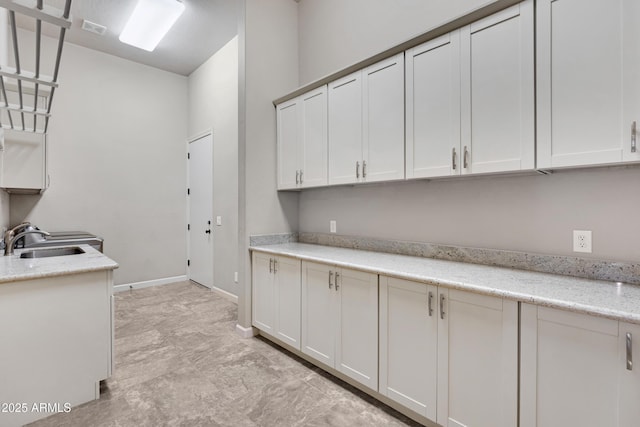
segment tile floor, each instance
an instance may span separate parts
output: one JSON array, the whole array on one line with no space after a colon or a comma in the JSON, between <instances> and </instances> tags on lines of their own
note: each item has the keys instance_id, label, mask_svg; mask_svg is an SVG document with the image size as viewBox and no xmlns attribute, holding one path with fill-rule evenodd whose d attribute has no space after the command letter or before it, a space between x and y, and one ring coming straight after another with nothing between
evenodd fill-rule
<instances>
[{"instance_id":1,"label":"tile floor","mask_svg":"<svg viewBox=\"0 0 640 427\"><path fill-rule=\"evenodd\" d=\"M106 382L100 399L75 408L69 413L57 414L31 424L30 427L149 426L278 426L415 426L419 425L341 381L261 338L241 339L235 332L237 313L236 305L191 282L180 283L125 292L116 294L115 359L115 374Z\"/></svg>"}]
</instances>

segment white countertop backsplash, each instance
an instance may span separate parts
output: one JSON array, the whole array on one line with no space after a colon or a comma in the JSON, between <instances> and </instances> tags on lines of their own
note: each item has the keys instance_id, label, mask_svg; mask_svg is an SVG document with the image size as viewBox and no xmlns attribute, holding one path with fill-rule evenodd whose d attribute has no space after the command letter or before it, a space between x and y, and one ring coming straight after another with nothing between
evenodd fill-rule
<instances>
[{"instance_id":1,"label":"white countertop backsplash","mask_svg":"<svg viewBox=\"0 0 640 427\"><path fill-rule=\"evenodd\" d=\"M8 256L0 256L0 284L4 283L27 280L81 273L106 270L112 270L118 268L118 264L97 250L88 245L76 245L86 252L82 254L64 256L43 258L20 258L20 253L25 250L16 250L14 255Z\"/></svg>"},{"instance_id":2,"label":"white countertop backsplash","mask_svg":"<svg viewBox=\"0 0 640 427\"><path fill-rule=\"evenodd\" d=\"M640 286L544 273L442 260L303 243L284 243L271 245L252 246L250 250L280 255L284 255L304 260L323 263L405 279L514 300L636 323L640 323Z\"/></svg>"}]
</instances>

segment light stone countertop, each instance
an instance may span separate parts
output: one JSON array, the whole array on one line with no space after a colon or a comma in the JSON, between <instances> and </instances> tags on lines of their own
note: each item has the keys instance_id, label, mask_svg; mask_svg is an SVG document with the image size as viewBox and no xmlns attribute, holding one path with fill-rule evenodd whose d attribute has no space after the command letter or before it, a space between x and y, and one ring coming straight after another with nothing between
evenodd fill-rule
<instances>
[{"instance_id":1,"label":"light stone countertop","mask_svg":"<svg viewBox=\"0 0 640 427\"><path fill-rule=\"evenodd\" d=\"M82 254L55 257L22 259L19 256L25 249L20 250L16 249L14 255L8 256L0 256L0 284L19 281L98 271L107 270L112 270L118 268L118 264L97 250L88 245L76 245L86 252ZM45 249L46 248L39 248L34 250Z\"/></svg>"},{"instance_id":2,"label":"light stone countertop","mask_svg":"<svg viewBox=\"0 0 640 427\"><path fill-rule=\"evenodd\" d=\"M289 256L303 260L322 263L426 283L550 307L640 324L640 286L504 268L368 251L300 243L286 243L274 245L254 246L249 250L279 255Z\"/></svg>"}]
</instances>

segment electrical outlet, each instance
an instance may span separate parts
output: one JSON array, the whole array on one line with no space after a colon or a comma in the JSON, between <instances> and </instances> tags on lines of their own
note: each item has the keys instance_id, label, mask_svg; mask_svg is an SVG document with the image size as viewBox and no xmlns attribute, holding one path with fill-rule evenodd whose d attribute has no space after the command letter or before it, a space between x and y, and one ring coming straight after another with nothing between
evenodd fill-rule
<instances>
[{"instance_id":1,"label":"electrical outlet","mask_svg":"<svg viewBox=\"0 0 640 427\"><path fill-rule=\"evenodd\" d=\"M221 216L217 216L216 219L216 224L217 226L221 226L222 224L222 218Z\"/></svg>"},{"instance_id":2,"label":"electrical outlet","mask_svg":"<svg viewBox=\"0 0 640 427\"><path fill-rule=\"evenodd\" d=\"M238 283L238 272L234 272L234 282L237 283Z\"/></svg>"},{"instance_id":3,"label":"electrical outlet","mask_svg":"<svg viewBox=\"0 0 640 427\"><path fill-rule=\"evenodd\" d=\"M573 252L592 253L592 232L587 230L573 230Z\"/></svg>"},{"instance_id":4,"label":"electrical outlet","mask_svg":"<svg viewBox=\"0 0 640 427\"><path fill-rule=\"evenodd\" d=\"M336 233L336 221L334 220L330 220L330 233Z\"/></svg>"}]
</instances>

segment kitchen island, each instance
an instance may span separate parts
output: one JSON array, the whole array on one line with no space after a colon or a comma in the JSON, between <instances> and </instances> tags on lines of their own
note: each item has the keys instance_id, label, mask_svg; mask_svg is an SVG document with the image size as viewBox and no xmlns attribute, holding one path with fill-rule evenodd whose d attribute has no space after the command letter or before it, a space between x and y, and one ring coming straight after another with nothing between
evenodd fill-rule
<instances>
[{"instance_id":1,"label":"kitchen island","mask_svg":"<svg viewBox=\"0 0 640 427\"><path fill-rule=\"evenodd\" d=\"M58 412L68 412L77 405L99 398L100 381L110 377L112 370L113 321L113 271L119 265L88 245L78 245L85 253L42 258L20 258L20 250L11 256L0 257L0 392L0 426L19 426Z\"/></svg>"}]
</instances>

